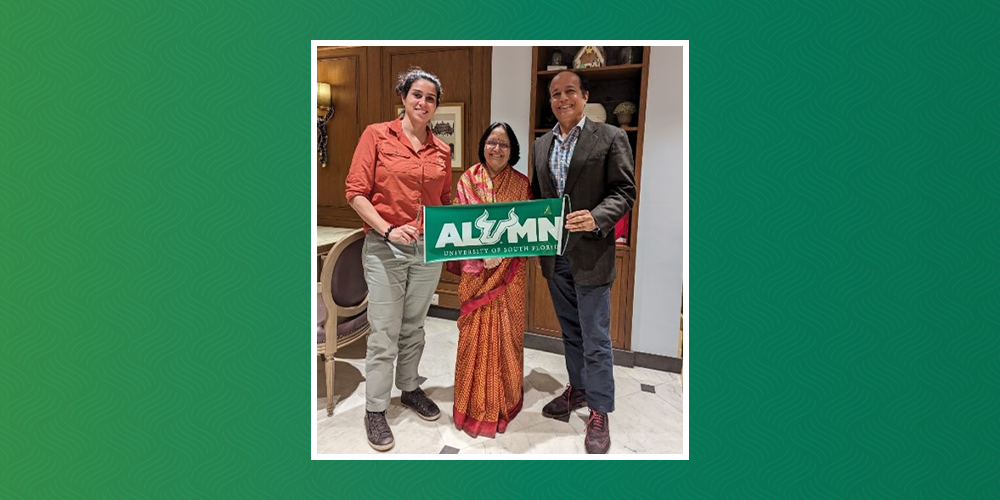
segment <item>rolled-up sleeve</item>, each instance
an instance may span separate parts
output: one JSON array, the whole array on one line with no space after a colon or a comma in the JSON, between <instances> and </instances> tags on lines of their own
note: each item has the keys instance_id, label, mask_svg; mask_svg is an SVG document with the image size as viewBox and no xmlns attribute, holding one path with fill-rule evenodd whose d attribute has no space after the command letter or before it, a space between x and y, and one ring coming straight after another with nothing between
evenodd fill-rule
<instances>
[{"instance_id":1,"label":"rolled-up sleeve","mask_svg":"<svg viewBox=\"0 0 1000 500\"><path fill-rule=\"evenodd\" d=\"M345 184L347 201L350 202L355 196L362 196L371 201L375 177L374 170L376 159L376 134L369 125L363 133L355 150Z\"/></svg>"}]
</instances>

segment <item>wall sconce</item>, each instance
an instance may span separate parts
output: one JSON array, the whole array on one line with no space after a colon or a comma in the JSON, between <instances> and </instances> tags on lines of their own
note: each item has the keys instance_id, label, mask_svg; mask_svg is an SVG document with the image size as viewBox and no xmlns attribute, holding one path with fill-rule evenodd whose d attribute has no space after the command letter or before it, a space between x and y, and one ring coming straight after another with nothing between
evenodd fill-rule
<instances>
[{"instance_id":1,"label":"wall sconce","mask_svg":"<svg viewBox=\"0 0 1000 500\"><path fill-rule=\"evenodd\" d=\"M317 108L317 114L320 118L317 121L317 130L318 136L317 149L319 156L321 166L325 168L327 164L327 146L328 138L326 129L326 125L333 116L334 112L334 107L332 101L332 95L330 83L320 82L316 82Z\"/></svg>"}]
</instances>

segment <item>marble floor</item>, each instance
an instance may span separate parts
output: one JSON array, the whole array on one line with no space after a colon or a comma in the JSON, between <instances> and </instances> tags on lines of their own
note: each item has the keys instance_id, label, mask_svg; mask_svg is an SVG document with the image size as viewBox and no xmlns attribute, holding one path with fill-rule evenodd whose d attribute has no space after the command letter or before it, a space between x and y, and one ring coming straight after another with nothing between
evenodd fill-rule
<instances>
[{"instance_id":1,"label":"marble floor","mask_svg":"<svg viewBox=\"0 0 1000 500\"><path fill-rule=\"evenodd\" d=\"M473 438L455 428L452 418L454 365L458 333L455 321L429 317L426 323L426 344L420 366L421 386L442 410L442 418L432 422L425 421L399 403L400 391L394 387L387 417L395 438L395 447L388 454L585 454L583 443L588 410L578 409L566 422L542 417L541 410L546 403L564 390L568 380L562 355L525 349L525 399L523 411L509 424L507 431L494 438ZM683 454L682 391L678 374L642 368L615 367L616 409L609 417L612 444L610 454ZM317 375L318 398L316 402L318 454L379 454L367 444L363 423L365 400L364 362L365 348L362 340L339 351L335 362L334 415L327 418L325 386L321 363Z\"/></svg>"}]
</instances>

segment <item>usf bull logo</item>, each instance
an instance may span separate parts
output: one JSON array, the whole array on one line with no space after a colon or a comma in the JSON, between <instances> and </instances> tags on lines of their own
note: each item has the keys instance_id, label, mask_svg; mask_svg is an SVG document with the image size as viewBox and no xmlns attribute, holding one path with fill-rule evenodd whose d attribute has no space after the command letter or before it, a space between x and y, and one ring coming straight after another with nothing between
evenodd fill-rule
<instances>
[{"instance_id":1,"label":"usf bull logo","mask_svg":"<svg viewBox=\"0 0 1000 500\"><path fill-rule=\"evenodd\" d=\"M493 221L488 220L488 211L484 210L483 214L475 220L475 225L482 233L478 240L485 245L491 245L497 243L505 233L507 229L518 224L519 221L514 208L511 208L508 214L508 218L502 221L497 224ZM491 232L495 224L497 229Z\"/></svg>"}]
</instances>

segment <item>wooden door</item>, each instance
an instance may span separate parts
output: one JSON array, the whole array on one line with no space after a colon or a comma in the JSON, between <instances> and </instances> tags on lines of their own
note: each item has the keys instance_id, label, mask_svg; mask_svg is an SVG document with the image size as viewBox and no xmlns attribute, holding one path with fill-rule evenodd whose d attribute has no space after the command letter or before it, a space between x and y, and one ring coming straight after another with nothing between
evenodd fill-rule
<instances>
[{"instance_id":1,"label":"wooden door","mask_svg":"<svg viewBox=\"0 0 1000 500\"><path fill-rule=\"evenodd\" d=\"M319 47L317 51L317 79L331 84L333 99L336 110L334 117L327 125L328 137L328 163L326 169L317 165L317 212L319 225L346 227L362 227L362 222L344 198L344 184L358 139L367 125L393 119L396 104L400 102L394 91L396 76L411 67L418 66L438 76L442 82L444 103L460 102L464 105L461 170L453 170L452 187L464 170L478 161L478 144L481 134L489 124L492 69L492 47ZM438 291L441 307L459 308L458 277L444 270Z\"/></svg>"},{"instance_id":2,"label":"wooden door","mask_svg":"<svg viewBox=\"0 0 1000 500\"><path fill-rule=\"evenodd\" d=\"M527 327L528 331L554 337L561 338L561 329L551 301L547 280L543 277L540 269L532 262L529 272L528 282ZM617 247L616 254L617 278L612 284L611 295L611 335L613 347L617 349L629 349L625 326L627 306L626 297L626 291L631 287L628 278L629 253L626 247Z\"/></svg>"},{"instance_id":3,"label":"wooden door","mask_svg":"<svg viewBox=\"0 0 1000 500\"><path fill-rule=\"evenodd\" d=\"M490 122L490 100L492 69L492 47L383 47L381 58L381 78L384 83L381 87L380 107L383 121L394 117L395 107L400 101L392 90L396 76L412 67L417 66L436 75L441 80L443 97L441 104L462 102L464 108L462 146L462 170L452 170L452 199L456 182L464 170L478 162L478 146L480 137ZM459 277L443 269L438 288L439 306L456 309L460 307L458 292Z\"/></svg>"}]
</instances>

